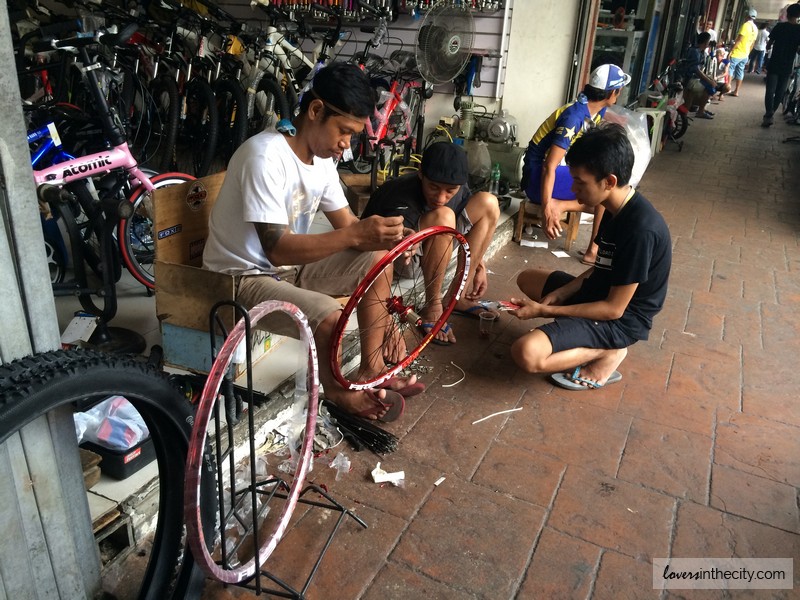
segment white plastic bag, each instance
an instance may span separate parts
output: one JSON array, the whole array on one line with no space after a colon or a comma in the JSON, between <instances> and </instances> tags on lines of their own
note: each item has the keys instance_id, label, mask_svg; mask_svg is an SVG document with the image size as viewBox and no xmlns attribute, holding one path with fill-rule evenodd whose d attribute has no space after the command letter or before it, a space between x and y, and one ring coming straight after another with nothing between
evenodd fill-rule
<instances>
[{"instance_id":1,"label":"white plastic bag","mask_svg":"<svg viewBox=\"0 0 800 600\"><path fill-rule=\"evenodd\" d=\"M149 436L149 431L141 416L131 404L123 396L111 396L85 413L79 413L75 415L76 425L76 433L83 431L83 437L78 441L89 441L113 450L127 450L134 447Z\"/></svg>"},{"instance_id":2,"label":"white plastic bag","mask_svg":"<svg viewBox=\"0 0 800 600\"><path fill-rule=\"evenodd\" d=\"M651 158L651 145L648 128L646 112L635 112L623 107L614 105L608 108L604 117L606 121L617 123L623 126L634 150L635 160L629 185L637 186L644 174Z\"/></svg>"}]
</instances>

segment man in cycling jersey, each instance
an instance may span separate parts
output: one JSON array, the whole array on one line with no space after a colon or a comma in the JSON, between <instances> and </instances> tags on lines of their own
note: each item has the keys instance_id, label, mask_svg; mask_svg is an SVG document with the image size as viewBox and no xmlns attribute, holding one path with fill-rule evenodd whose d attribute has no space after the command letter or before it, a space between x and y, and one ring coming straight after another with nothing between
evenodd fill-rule
<instances>
[{"instance_id":1,"label":"man in cycling jersey","mask_svg":"<svg viewBox=\"0 0 800 600\"><path fill-rule=\"evenodd\" d=\"M510 312L521 319L556 318L522 336L512 345L512 357L520 368L531 373L553 373L551 378L557 386L576 391L595 389L622 379L617 369L627 355L627 348L639 340L647 340L654 316L663 308L671 265L671 243L669 230L663 218L646 198L629 185L634 161L634 152L623 128L616 124L607 123L590 130L574 143L566 155L577 199L588 207L602 205L606 208L597 237L599 251L595 265L576 277L561 271L534 269L523 271L516 280L525 297L510 299L521 308Z\"/></svg>"},{"instance_id":2,"label":"man in cycling jersey","mask_svg":"<svg viewBox=\"0 0 800 600\"><path fill-rule=\"evenodd\" d=\"M544 230L549 239L555 239L562 232L561 217L563 211L579 211L584 209L576 199L571 189L572 182L569 171L563 160L572 143L576 140L590 127L597 124L604 116L607 108L615 104L623 88L631 81L631 77L614 64L606 64L598 67L592 71L589 81L576 101L559 108L542 123L530 141L524 157L522 187L529 199L536 204L541 204L544 218ZM596 258L597 250L594 238L602 216L602 207L598 207L589 246L581 262L592 264Z\"/></svg>"},{"instance_id":3,"label":"man in cycling jersey","mask_svg":"<svg viewBox=\"0 0 800 600\"><path fill-rule=\"evenodd\" d=\"M326 397L348 412L372 419L392 420L401 414L404 403L402 393L418 393L421 383L392 377L388 388L369 392L345 390L333 377L330 358L332 335L342 307L332 296L350 295L368 271L404 236L403 217L373 217L359 220L351 211L342 189L334 160L340 158L354 134L361 132L374 109L374 94L366 75L356 65L335 62L315 74L312 89L303 96L295 122L296 135L266 131L249 138L233 155L210 218L209 236L203 255L204 268L238 276L236 299L249 308L267 300L285 300L299 307L307 317L314 333L319 359L320 378ZM385 371L382 332L368 327L362 332L360 377L376 376ZM276 313L264 319L264 328L282 335L296 335L296 329L287 315ZM359 305L359 319L379 323L385 314L373 302ZM311 223L317 210L322 210L334 230L321 233L310 232Z\"/></svg>"},{"instance_id":4,"label":"man in cycling jersey","mask_svg":"<svg viewBox=\"0 0 800 600\"><path fill-rule=\"evenodd\" d=\"M423 154L420 171L404 175L387 181L374 192L362 214L362 219L374 215L403 215L405 227L418 230L434 226L449 226L464 234L469 244L472 258L464 295L455 306L454 312L478 318L478 313L487 309L481 302L488 285L487 271L483 259L486 250L492 239L500 214L497 197L487 192L472 193L467 184L468 168L466 152L458 145L448 142L437 142L428 147ZM430 300L422 312L423 329L430 329L442 314L441 298L438 302ZM456 343L454 330L447 323L437 334L433 341L441 345ZM420 265L427 288L435 274L432 268L427 268L423 259ZM422 253L440 255L439 251L423 246Z\"/></svg>"}]
</instances>

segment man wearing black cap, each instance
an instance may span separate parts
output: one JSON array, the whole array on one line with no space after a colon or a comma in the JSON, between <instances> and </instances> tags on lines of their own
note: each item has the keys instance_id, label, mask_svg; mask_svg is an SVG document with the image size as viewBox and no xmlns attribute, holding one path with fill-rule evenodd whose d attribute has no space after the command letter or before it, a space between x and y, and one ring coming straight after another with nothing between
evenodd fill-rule
<instances>
[{"instance_id":1,"label":"man wearing black cap","mask_svg":"<svg viewBox=\"0 0 800 600\"><path fill-rule=\"evenodd\" d=\"M464 295L455 306L455 312L477 316L478 312L487 309L479 302L486 292L488 280L483 257L495 231L500 212L497 197L487 192L472 193L467 186L468 168L466 152L458 145L447 142L437 142L424 151L420 172L408 174L385 182L371 197L362 215L362 219L375 215L387 216L403 215L404 226L416 230L434 226L450 226L464 234L470 246L471 255L476 259L471 262ZM424 327L436 322L442 312L441 302L434 301L428 303L422 313ZM455 343L456 337L448 324L438 332L434 342L443 345ZM426 271L426 264L423 258L421 266L426 283L435 275ZM439 250L425 247L422 254L439 255Z\"/></svg>"}]
</instances>

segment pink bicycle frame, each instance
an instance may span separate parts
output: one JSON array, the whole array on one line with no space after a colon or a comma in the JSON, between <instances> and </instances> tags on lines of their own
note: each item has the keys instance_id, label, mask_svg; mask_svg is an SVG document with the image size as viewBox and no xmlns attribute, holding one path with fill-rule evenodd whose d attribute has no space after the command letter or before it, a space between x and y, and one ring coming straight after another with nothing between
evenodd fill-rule
<instances>
[{"instance_id":1,"label":"pink bicycle frame","mask_svg":"<svg viewBox=\"0 0 800 600\"><path fill-rule=\"evenodd\" d=\"M40 170L33 170L36 185L49 184L60 186L74 181L81 180L104 174L116 169L124 169L128 174L132 184L138 183L144 186L146 190L153 191L154 187L150 179L138 167L138 163L132 155L126 142L110 149L66 161Z\"/></svg>"}]
</instances>

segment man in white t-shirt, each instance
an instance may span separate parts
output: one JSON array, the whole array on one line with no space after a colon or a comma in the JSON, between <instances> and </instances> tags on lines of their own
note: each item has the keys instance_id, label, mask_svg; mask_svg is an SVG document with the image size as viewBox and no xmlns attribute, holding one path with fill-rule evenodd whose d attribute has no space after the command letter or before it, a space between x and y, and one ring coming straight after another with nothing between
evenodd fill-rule
<instances>
[{"instance_id":1,"label":"man in white t-shirt","mask_svg":"<svg viewBox=\"0 0 800 600\"><path fill-rule=\"evenodd\" d=\"M295 119L296 135L266 131L250 138L233 154L210 219L209 236L203 255L204 268L237 276L237 301L250 308L266 300L282 300L297 305L307 317L314 333L319 359L320 379L328 399L349 412L370 419L394 420L403 412L403 395L411 395L425 388L414 379L391 378L385 388L366 392L346 390L333 377L330 362L331 338L342 307L332 296L350 295L372 266L404 237L403 217L373 217L361 220L352 214L343 192L334 162L349 146L351 137L363 129L366 119L374 110L374 94L367 77L356 65L335 62L315 74L312 89L303 95L299 114ZM361 377L377 376L385 370L382 332L367 327L361 338ZM286 314L275 313L264 318L263 328L281 334L296 335L296 328ZM370 323L380 322L383 307L360 303L358 317ZM322 210L334 229L323 233L310 233L310 225L317 210ZM388 287L389 283L380 277L375 285Z\"/></svg>"}]
</instances>

